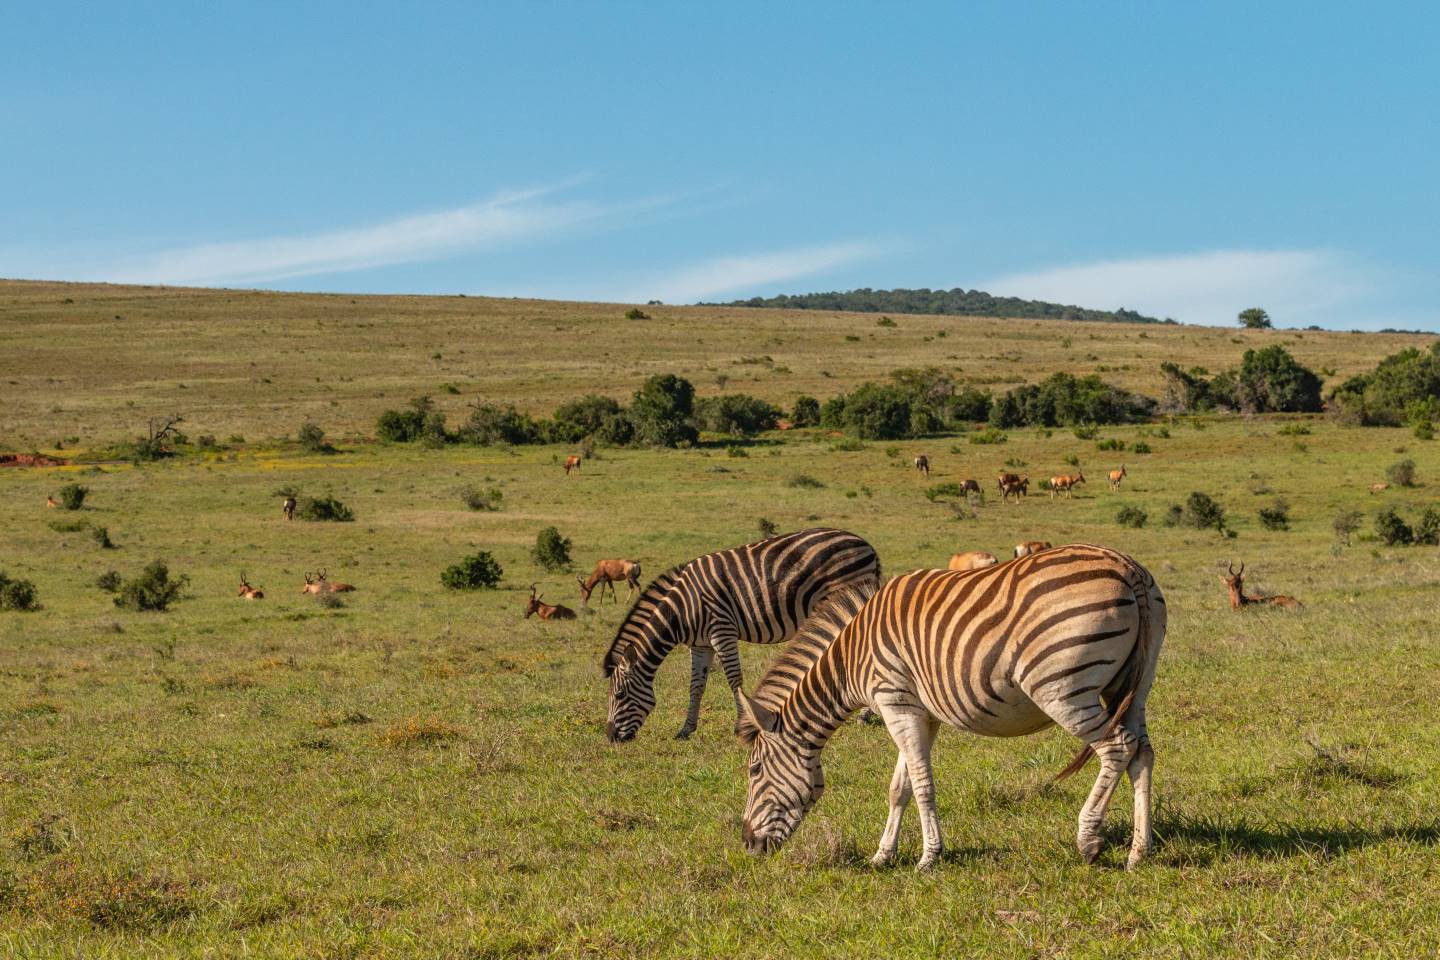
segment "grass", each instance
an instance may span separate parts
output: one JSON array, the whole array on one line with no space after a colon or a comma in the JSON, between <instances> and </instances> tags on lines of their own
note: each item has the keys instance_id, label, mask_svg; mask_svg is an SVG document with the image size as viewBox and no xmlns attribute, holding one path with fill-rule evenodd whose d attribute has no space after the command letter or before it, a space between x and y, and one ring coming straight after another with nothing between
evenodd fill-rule
<instances>
[{"instance_id":1,"label":"grass","mask_svg":"<svg viewBox=\"0 0 1440 960\"><path fill-rule=\"evenodd\" d=\"M962 526L924 495L929 487L975 476L988 485L1007 458L1049 475L1077 454L1100 475L1093 440L1015 430L1004 447L936 444L928 480L878 445L835 451L823 435L781 437L761 455L731 460L722 448L659 452L607 449L579 481L555 469L560 447L425 450L350 442L325 456L261 438L294 430L333 357L312 351L310 384L297 374L267 407L237 402L222 381L193 429L253 442L154 464L8 470L0 510L8 574L36 582L44 609L0 617L0 956L181 958L200 955L806 957L816 950L891 957L1432 955L1440 945L1440 907L1424 885L1439 855L1440 750L1437 547L1383 547L1369 533L1381 507L1415 518L1432 502L1440 451L1400 429L1344 430L1310 419L1305 453L1275 442L1275 424L1254 418L1105 429L1108 435L1153 446L1117 496L1098 483L1069 499L986 500ZM635 743L608 745L599 661L625 606L605 603L567 624L521 619L532 581L549 601L578 606L573 575L541 571L528 556L540 528L561 527L578 569L606 556L639 559L649 576L705 551L754 539L762 517L784 530L829 523L867 536L889 572L943 564L953 552L980 548L1006 557L1019 540L1096 541L1127 550L1149 567L1168 595L1171 625L1148 715L1156 748L1157 850L1148 866L1127 875L1117 849L1087 869L1073 850L1074 820L1095 768L1050 791L1039 788L1073 754L1074 742L1055 730L1011 741L943 734L935 752L941 821L950 850L937 874L917 877L918 825L910 812L898 868L875 871L866 862L882 829L894 750L883 727L849 724L824 753L827 793L783 853L760 861L744 854L738 834L746 777L729 695L715 672L696 735L673 742L687 702L688 658L677 654L660 669L657 708ZM91 489L85 516L110 530L133 568L158 555L190 577L185 600L163 614L119 610L94 583L118 555L49 529L45 495L77 476ZM73 382L42 387L109 441L126 397L144 406L167 390L139 365L129 386L105 380L73 340L21 348L20 377L98 376L93 407ZM358 516L351 524L285 523L272 493L281 485L330 490ZM1246 561L1246 590L1296 594L1305 610L1230 612L1218 575L1227 560ZM134 291L110 313L143 316L147 297L190 303L202 316L270 301L258 294ZM478 549L492 553L506 572L496 591L444 591L437 571ZM1155 521L1196 488L1220 501L1237 538ZM431 300L442 316L492 309L544 330L580 306ZM296 322L380 323L366 298L303 297ZM299 594L304 571L319 568L360 588L332 611ZM420 324L416 364L509 346L442 342ZM1367 493L1403 445L1422 486ZM471 511L455 492L482 479L505 489L504 511ZM724 344L704 312L648 307L659 337L672 317L701 317L696 335ZM1344 509L1364 512L1352 548L1338 548L1331 522ZM1289 531L1265 531L1256 512L1281 496L1290 504ZM1108 834L1118 845L1128 832L1129 787L1119 788ZM748 645L741 651L749 685L776 651ZM40 429L27 411L0 404L7 431ZM1140 530L1117 526L1116 511L1131 504L1153 518ZM366 426L346 411L313 418L342 432ZM240 568L267 596L252 603L235 597ZM185 358L176 371L199 394L204 364ZM1211 333L1165 328L1132 348ZM769 344L764 350L805 377L803 360ZM883 342L935 325L906 318ZM1384 339L1334 337L1361 353ZM391 299L397 318L419 316L406 297ZM416 388L386 382L387 403ZM648 342L626 360L648 370ZM965 337L956 320L939 351ZM578 366L565 394L587 388ZM386 327L364 327L385 350ZM114 304L123 288L92 288ZM1092 327L1065 325L1078 344Z\"/></svg>"}]
</instances>

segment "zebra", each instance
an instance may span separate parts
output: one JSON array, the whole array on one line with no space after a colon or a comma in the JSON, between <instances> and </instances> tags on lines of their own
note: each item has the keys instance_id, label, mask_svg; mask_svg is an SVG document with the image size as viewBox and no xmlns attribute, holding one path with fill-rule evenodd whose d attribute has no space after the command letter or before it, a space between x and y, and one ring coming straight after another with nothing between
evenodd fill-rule
<instances>
[{"instance_id":1,"label":"zebra","mask_svg":"<svg viewBox=\"0 0 1440 960\"><path fill-rule=\"evenodd\" d=\"M1150 790L1154 753L1146 729L1145 708L1166 626L1165 600L1150 574L1133 559L1102 547L1071 544L997 566L964 572L924 570L897 576L877 591L854 590L831 596L766 674L753 697L740 695L741 736L750 746L747 795L741 836L751 853L769 852L784 843L824 791L820 753L835 730L855 710L868 705L881 715L900 752L889 789L889 816L872 863L884 867L895 859L903 813L913 794L920 811L923 851L917 869L933 868L942 851L930 755L941 722L989 737L1028 735L1056 722L1086 745L1055 781L1080 770L1092 753L1099 755L1101 771L1078 818L1077 847L1088 864L1101 853L1104 814L1120 778L1127 770L1134 788L1134 832L1127 866L1134 868L1151 849Z\"/></svg>"},{"instance_id":2,"label":"zebra","mask_svg":"<svg viewBox=\"0 0 1440 960\"><path fill-rule=\"evenodd\" d=\"M689 710L677 738L686 739L697 727L701 700L712 661L717 654L738 705L742 679L738 642L779 643L789 639L816 604L835 589L863 582L879 583L880 565L873 547L859 536L842 530L820 528L782 535L706 555L662 573L645 589L622 622L601 664L610 686L606 733L611 743L632 740L654 706L654 676L664 658L678 644L690 645L692 669Z\"/></svg>"}]
</instances>

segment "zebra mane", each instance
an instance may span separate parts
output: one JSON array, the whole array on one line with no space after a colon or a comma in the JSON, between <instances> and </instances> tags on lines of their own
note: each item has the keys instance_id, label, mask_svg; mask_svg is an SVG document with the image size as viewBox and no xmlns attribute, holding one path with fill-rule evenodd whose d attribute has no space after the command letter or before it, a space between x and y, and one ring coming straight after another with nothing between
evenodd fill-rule
<instances>
[{"instance_id":1,"label":"zebra mane","mask_svg":"<svg viewBox=\"0 0 1440 960\"><path fill-rule=\"evenodd\" d=\"M660 600L674 588L683 564L671 568L658 575L642 592L621 623L614 638L602 659L602 668L605 676L609 677L625 658L626 649L634 645L639 638L638 634L644 632L644 625L656 615Z\"/></svg>"},{"instance_id":2,"label":"zebra mane","mask_svg":"<svg viewBox=\"0 0 1440 960\"><path fill-rule=\"evenodd\" d=\"M831 593L815 607L777 659L773 661L755 689L753 699L773 712L780 709L803 677L857 615L873 595L879 591L879 578L847 586Z\"/></svg>"}]
</instances>

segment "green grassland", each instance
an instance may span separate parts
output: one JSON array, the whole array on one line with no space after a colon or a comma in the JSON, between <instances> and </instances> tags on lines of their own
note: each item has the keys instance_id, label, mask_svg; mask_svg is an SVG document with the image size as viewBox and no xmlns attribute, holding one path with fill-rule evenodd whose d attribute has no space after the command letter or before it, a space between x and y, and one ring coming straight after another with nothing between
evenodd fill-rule
<instances>
[{"instance_id":1,"label":"green grassland","mask_svg":"<svg viewBox=\"0 0 1440 960\"><path fill-rule=\"evenodd\" d=\"M651 308L666 334L635 334L619 307L409 298L267 297L252 313L245 294L24 285L5 287L4 443L74 433L100 444L134 428L134 417L178 408L192 432L246 433L250 443L161 463L0 470L1 570L36 582L43 610L0 613L0 957L806 957L1421 956L1440 949L1440 714L1440 549L1384 547L1366 537L1375 510L1393 504L1412 521L1438 498L1440 448L1397 429L1343 429L1315 419L1308 434L1280 433L1291 420L1234 417L1104 429L1101 436L1149 443L1151 454L1105 453L1068 431L1010 431L1008 443L978 447L962 437L837 449L833 438L805 431L763 438L738 458L717 445L682 451L606 450L566 479L562 447L419 449L348 440L324 457L276 440L309 415L338 434L367 433L377 409L448 380L539 412L603 383L617 396L661 368L689 374L767 352L792 376L733 367L731 386L779 400L829 384L811 366L833 368L836 387L957 352L963 371L1043 377L1092 351L1150 385L1167 336L1176 358L1220 368L1239 356L1230 331L953 320L951 337L924 343L916 317L877 331L872 317ZM883 728L852 723L826 749L827 793L787 848L766 860L745 855L738 836L746 770L727 692L714 680L696 736L677 743L689 673L683 651L660 671L657 709L634 743L608 745L600 661L624 606L605 603L572 624L521 619L532 581L553 601L579 605L572 575L537 569L528 550L547 524L572 537L577 570L604 556L639 558L649 575L703 552L756 538L762 516L784 529L834 524L869 538L889 572L942 564L955 549L1009 550L1019 540L1094 541L1132 553L1154 573L1169 599L1170 627L1148 713L1156 751L1157 852L1141 870L1125 873L1121 848L1085 868L1073 848L1074 822L1095 767L1050 791L1041 789L1076 744L1058 730L1010 742L942 734L935 764L948 857L933 875L914 873L919 827L911 812L898 867L877 871L866 862L883 826L894 751ZM120 611L94 581L110 568L129 576L157 557L191 578L186 598L165 614ZM1414 338L1307 334L1291 348L1305 362L1353 373ZM1093 481L1068 502L1035 493L1018 505L998 502L992 479L1010 460L1035 477L1065 471L1073 454ZM1297 594L1304 610L1231 612L1218 576L1228 559L1246 560L1249 590ZM439 571L477 548L491 551L506 569L500 590L458 594L440 588ZM1225 507L1236 538L1158 523L1190 490L1208 491ZM276 490L334 495L356 510L353 524L285 523ZM303 571L322 567L359 588L334 610L299 595ZM957 510L924 491L969 476L982 480L986 501ZM1414 459L1420 486L1368 493L1392 461ZM45 509L44 499L70 481L92 489L79 513ZM1342 508L1366 512L1363 536L1338 547L1330 522ZM1265 531L1255 513L1280 495L1291 504L1291 530ZM472 513L460 498L470 485L502 489L502 510ZM561 357L525 363L509 320ZM77 519L108 528L117 550L50 523ZM121 324L75 308L129 295ZM1112 840L1128 835L1129 789L1111 807ZM1151 523L1137 531L1114 522L1121 505L1145 508ZM1102 472L1124 460L1131 475L1122 493L1108 491ZM746 679L753 684L773 650L745 648ZM384 313L383 335L338 345L324 331L360 335ZM969 360L966 349L1023 353L1024 363ZM262 326L254 368L233 336ZM236 598L242 568L267 599ZM908 462L923 451L933 463L928 482ZM668 324L701 330L713 353ZM1243 333L1247 345L1296 335Z\"/></svg>"}]
</instances>

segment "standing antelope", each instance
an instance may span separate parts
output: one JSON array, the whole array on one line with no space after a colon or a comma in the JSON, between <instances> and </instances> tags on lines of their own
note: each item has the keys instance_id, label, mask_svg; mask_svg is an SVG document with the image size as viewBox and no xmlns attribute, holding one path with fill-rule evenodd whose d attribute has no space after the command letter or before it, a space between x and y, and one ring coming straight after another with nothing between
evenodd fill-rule
<instances>
[{"instance_id":1,"label":"standing antelope","mask_svg":"<svg viewBox=\"0 0 1440 960\"><path fill-rule=\"evenodd\" d=\"M947 569L954 571L964 571L980 569L998 564L998 559L994 554L983 551L970 551L953 554L950 558Z\"/></svg>"},{"instance_id":2,"label":"standing antelope","mask_svg":"<svg viewBox=\"0 0 1440 960\"><path fill-rule=\"evenodd\" d=\"M998 478L998 484L1002 497L1002 504L1012 493L1018 503L1022 494L1028 493L1028 477L1013 473L1001 473Z\"/></svg>"},{"instance_id":3,"label":"standing antelope","mask_svg":"<svg viewBox=\"0 0 1440 960\"><path fill-rule=\"evenodd\" d=\"M1110 489L1113 491L1119 491L1122 480L1128 476L1124 463L1118 470L1113 470L1109 471L1109 477Z\"/></svg>"},{"instance_id":4,"label":"standing antelope","mask_svg":"<svg viewBox=\"0 0 1440 960\"><path fill-rule=\"evenodd\" d=\"M46 503L47 508L59 508L59 502L52 496L47 496Z\"/></svg>"},{"instance_id":5,"label":"standing antelope","mask_svg":"<svg viewBox=\"0 0 1440 960\"><path fill-rule=\"evenodd\" d=\"M746 848L757 854L781 847L824 791L822 752L831 736L854 711L866 706L880 714L899 751L889 791L889 815L872 864L885 867L896 858L904 812L912 796L918 805L923 844L918 869L934 868L943 853L930 751L942 723L983 736L1026 736L1056 723L1085 745L1056 781L1078 771L1093 754L1102 768L1078 817L1077 846L1085 863L1093 862L1102 850L1105 815L1117 783L1127 772L1134 789L1133 832L1127 866L1139 864L1151 849L1150 798L1154 752L1147 732L1146 707L1167 625L1165 598L1149 573L1133 559L1098 546L1072 545L1043 555L968 573L926 570L899 575L877 590L846 590L823 603L764 676L753 697L741 695L741 736L749 748L748 786L741 831Z\"/></svg>"},{"instance_id":6,"label":"standing antelope","mask_svg":"<svg viewBox=\"0 0 1440 960\"><path fill-rule=\"evenodd\" d=\"M238 597L250 600L264 599L264 595L262 590L252 587L248 582L245 574L242 570L240 578L240 589Z\"/></svg>"},{"instance_id":7,"label":"standing antelope","mask_svg":"<svg viewBox=\"0 0 1440 960\"><path fill-rule=\"evenodd\" d=\"M738 702L742 680L738 642L773 644L789 640L816 605L833 591L862 582L879 582L880 564L872 545L856 535L843 530L820 528L782 535L703 556L664 572L645 588L622 622L601 664L610 686L606 736L612 743L632 740L655 705L654 677L665 657L679 644L690 645L692 669L689 710L677 738L686 738L696 729L705 685L713 658L718 655L727 681Z\"/></svg>"},{"instance_id":8,"label":"standing antelope","mask_svg":"<svg viewBox=\"0 0 1440 960\"><path fill-rule=\"evenodd\" d=\"M916 470L921 473L928 479L930 471L929 461L927 456L922 454L914 457L914 465Z\"/></svg>"},{"instance_id":9,"label":"standing antelope","mask_svg":"<svg viewBox=\"0 0 1440 960\"><path fill-rule=\"evenodd\" d=\"M1050 491L1053 500L1058 494L1063 493L1067 498L1071 498L1075 485L1086 482L1082 470L1077 470L1077 475L1063 475L1050 477Z\"/></svg>"},{"instance_id":10,"label":"standing antelope","mask_svg":"<svg viewBox=\"0 0 1440 960\"><path fill-rule=\"evenodd\" d=\"M1014 557L1017 559L1045 550L1052 549L1052 544L1048 541L1044 541L1033 540L1023 542L1017 545L1014 549Z\"/></svg>"},{"instance_id":11,"label":"standing antelope","mask_svg":"<svg viewBox=\"0 0 1440 960\"><path fill-rule=\"evenodd\" d=\"M583 605L587 605L593 591L598 584L601 590L603 603L604 590L608 587L613 601L617 599L615 594L614 583L621 581L627 582L627 601L640 591L639 579L641 575L641 567L638 562L621 559L599 560L589 578L583 579L577 574L576 579L579 586Z\"/></svg>"},{"instance_id":12,"label":"standing antelope","mask_svg":"<svg viewBox=\"0 0 1440 960\"><path fill-rule=\"evenodd\" d=\"M1246 596L1243 592L1243 577L1245 566L1243 560L1239 572L1234 570L1233 561L1228 563L1229 576L1222 575L1221 579L1227 585L1232 609L1239 610L1246 606L1255 605L1270 605L1288 608L1300 608L1304 605L1294 597L1286 595Z\"/></svg>"},{"instance_id":13,"label":"standing antelope","mask_svg":"<svg viewBox=\"0 0 1440 960\"><path fill-rule=\"evenodd\" d=\"M581 466L581 457L578 455L568 455L564 463L564 470L567 478L573 470L579 475Z\"/></svg>"},{"instance_id":14,"label":"standing antelope","mask_svg":"<svg viewBox=\"0 0 1440 960\"><path fill-rule=\"evenodd\" d=\"M967 496L971 492L978 494L983 493L977 480L972 479L965 479L958 483L962 494Z\"/></svg>"},{"instance_id":15,"label":"standing antelope","mask_svg":"<svg viewBox=\"0 0 1440 960\"><path fill-rule=\"evenodd\" d=\"M537 615L542 621L557 620L576 620L576 613L571 609L562 605L553 605L541 602L543 597L537 595L538 583L534 583L532 588L525 614L527 620L532 614Z\"/></svg>"},{"instance_id":16,"label":"standing antelope","mask_svg":"<svg viewBox=\"0 0 1440 960\"><path fill-rule=\"evenodd\" d=\"M285 520L290 521L294 519L297 503L296 498L292 496L287 496L284 501L282 507L282 512Z\"/></svg>"}]
</instances>

